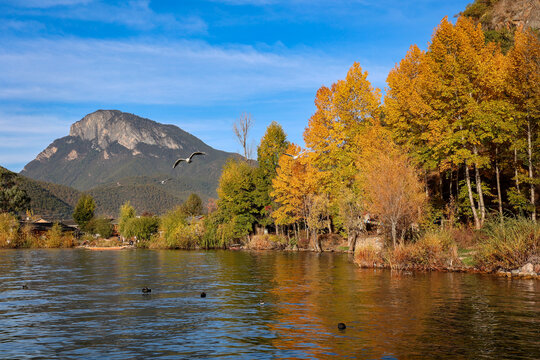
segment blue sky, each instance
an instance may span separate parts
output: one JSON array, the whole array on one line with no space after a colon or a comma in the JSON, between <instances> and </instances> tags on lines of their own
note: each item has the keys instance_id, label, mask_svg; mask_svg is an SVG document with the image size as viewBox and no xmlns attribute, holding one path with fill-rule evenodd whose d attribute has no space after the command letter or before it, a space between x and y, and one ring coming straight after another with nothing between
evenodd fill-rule
<instances>
[{"instance_id":1,"label":"blue sky","mask_svg":"<svg viewBox=\"0 0 540 360\"><path fill-rule=\"evenodd\" d=\"M54 139L68 135L70 125L96 109L116 109L181 127L216 148L228 151L240 151L232 132L232 125L242 112L250 112L255 120L252 139L257 144L271 120L279 122L288 134L289 140L303 145L302 133L314 110L313 99L318 88L343 78L354 61L359 61L374 86L384 89L387 73L405 54L411 43L425 48L436 26L444 16L452 17L464 9L470 0L441 1L437 0L240 0L116 1L94 0L0 0L0 165L18 172Z\"/></svg>"}]
</instances>

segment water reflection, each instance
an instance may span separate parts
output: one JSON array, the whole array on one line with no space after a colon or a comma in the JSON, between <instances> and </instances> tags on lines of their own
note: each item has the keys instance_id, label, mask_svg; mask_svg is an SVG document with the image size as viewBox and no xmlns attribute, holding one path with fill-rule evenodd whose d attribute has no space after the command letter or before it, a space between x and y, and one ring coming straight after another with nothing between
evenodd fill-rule
<instances>
[{"instance_id":1,"label":"water reflection","mask_svg":"<svg viewBox=\"0 0 540 360\"><path fill-rule=\"evenodd\" d=\"M509 279L475 274L411 273L358 269L349 262L346 255L327 254L255 252L111 251L96 252L84 250L2 250L0 254L0 350L6 358L79 358L83 357L132 358L283 358L386 358L390 359L429 358L481 358L540 359L540 291L538 281ZM149 295L140 293L144 285L153 289ZM347 323L347 328L342 331L336 327L339 322ZM207 298L199 298L202 291L207 292ZM22 284L28 284L28 290L21 289Z\"/></svg>"}]
</instances>

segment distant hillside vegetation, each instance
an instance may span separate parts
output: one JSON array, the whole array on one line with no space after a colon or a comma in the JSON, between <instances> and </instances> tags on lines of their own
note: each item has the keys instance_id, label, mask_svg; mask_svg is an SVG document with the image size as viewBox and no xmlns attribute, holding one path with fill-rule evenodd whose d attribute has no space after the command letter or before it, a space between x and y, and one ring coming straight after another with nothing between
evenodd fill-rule
<instances>
[{"instance_id":1,"label":"distant hillside vegetation","mask_svg":"<svg viewBox=\"0 0 540 360\"><path fill-rule=\"evenodd\" d=\"M97 206L97 211L100 215L104 215L114 217L118 216L120 206L124 203L129 200L139 214L145 212L160 215L184 202L192 192L198 193L196 189L186 186L183 182L176 179L170 179L162 177L150 177L142 176L122 179L116 183L99 186L88 191L89 194L95 199ZM202 195L203 201L209 198L206 196ZM169 179L162 184L161 181Z\"/></svg>"},{"instance_id":2,"label":"distant hillside vegetation","mask_svg":"<svg viewBox=\"0 0 540 360\"><path fill-rule=\"evenodd\" d=\"M494 41L499 43L505 53L513 46L513 34L517 26L522 26L525 28L530 28L536 31L540 28L540 1L536 0L475 0L473 3L469 4L461 14L472 19L481 24L486 36L486 41Z\"/></svg>"},{"instance_id":3,"label":"distant hillside vegetation","mask_svg":"<svg viewBox=\"0 0 540 360\"><path fill-rule=\"evenodd\" d=\"M21 189L25 190L31 201L30 206L31 210L36 214L47 218L58 219L56 220L72 218L73 208L73 203L77 201L79 195L78 191L65 186L47 183L30 179L12 172L0 166L0 173L12 173L16 178L15 182Z\"/></svg>"}]
</instances>

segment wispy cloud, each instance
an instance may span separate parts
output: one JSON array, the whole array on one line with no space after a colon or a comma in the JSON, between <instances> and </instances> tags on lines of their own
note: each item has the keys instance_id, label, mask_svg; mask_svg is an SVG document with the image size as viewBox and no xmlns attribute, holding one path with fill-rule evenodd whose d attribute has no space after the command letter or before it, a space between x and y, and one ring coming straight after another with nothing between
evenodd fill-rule
<instances>
[{"instance_id":1,"label":"wispy cloud","mask_svg":"<svg viewBox=\"0 0 540 360\"><path fill-rule=\"evenodd\" d=\"M96 0L55 0L18 2L9 0L0 0L0 4L9 4L8 13L12 15L25 17L48 18L102 23L107 24L123 25L129 28L146 31L156 29L164 31L171 31L185 35L194 34L205 34L209 27L202 18L194 15L179 16L169 13L157 13L150 6L150 0L135 0L124 3L114 4Z\"/></svg>"},{"instance_id":2,"label":"wispy cloud","mask_svg":"<svg viewBox=\"0 0 540 360\"><path fill-rule=\"evenodd\" d=\"M349 60L333 58L309 49L294 50L278 48L278 52L262 51L250 46L218 46L196 41L163 42L159 44L154 41L135 40L131 41L114 41L72 38L44 39L4 41L0 43L0 67L11 71L0 73L0 99L37 101L87 102L196 105L248 100L259 96L294 91L311 91L344 76L346 69L352 64Z\"/></svg>"},{"instance_id":3,"label":"wispy cloud","mask_svg":"<svg viewBox=\"0 0 540 360\"><path fill-rule=\"evenodd\" d=\"M87 4L92 2L95 0L27 0L23 1L17 0L0 0L0 4L4 4L17 7L26 8L48 8L60 6L71 6L76 5Z\"/></svg>"}]
</instances>

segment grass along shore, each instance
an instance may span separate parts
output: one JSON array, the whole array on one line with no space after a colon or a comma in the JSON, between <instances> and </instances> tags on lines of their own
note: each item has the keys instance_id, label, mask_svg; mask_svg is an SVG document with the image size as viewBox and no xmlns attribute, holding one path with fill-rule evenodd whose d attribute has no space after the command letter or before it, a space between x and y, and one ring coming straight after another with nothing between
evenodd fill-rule
<instances>
[{"instance_id":1,"label":"grass along shore","mask_svg":"<svg viewBox=\"0 0 540 360\"><path fill-rule=\"evenodd\" d=\"M377 235L362 236L358 239L354 253L354 261L358 266L404 270L477 272L496 273L503 276L516 276L532 278L540 278L540 224L527 219L505 219L503 226L500 222L490 222L481 230L473 230L469 228L431 229L406 242L399 243L394 247L389 240ZM309 239L270 234L252 235L244 243L228 241L209 242L208 237L212 235L202 222L191 224L183 223L174 231L159 231L144 239L134 242L134 248L159 249L206 249L312 251L313 247ZM83 246L93 248L113 248L125 245L119 238L105 239L88 235L77 238L71 233L62 233L61 227L56 225L46 233L39 236L32 233L28 228L20 227L16 218L8 214L0 214L0 248L67 248ZM322 251L350 252L345 238L337 234L319 235Z\"/></svg>"},{"instance_id":2,"label":"grass along shore","mask_svg":"<svg viewBox=\"0 0 540 360\"><path fill-rule=\"evenodd\" d=\"M376 267L403 270L421 270L458 271L496 273L503 276L515 276L531 278L540 278L540 224L527 219L505 219L503 226L500 222L489 222L482 230L462 229L442 229L428 230L413 241L399 244L395 247L387 246L367 239L359 241L354 257L357 264L362 267Z\"/></svg>"}]
</instances>

